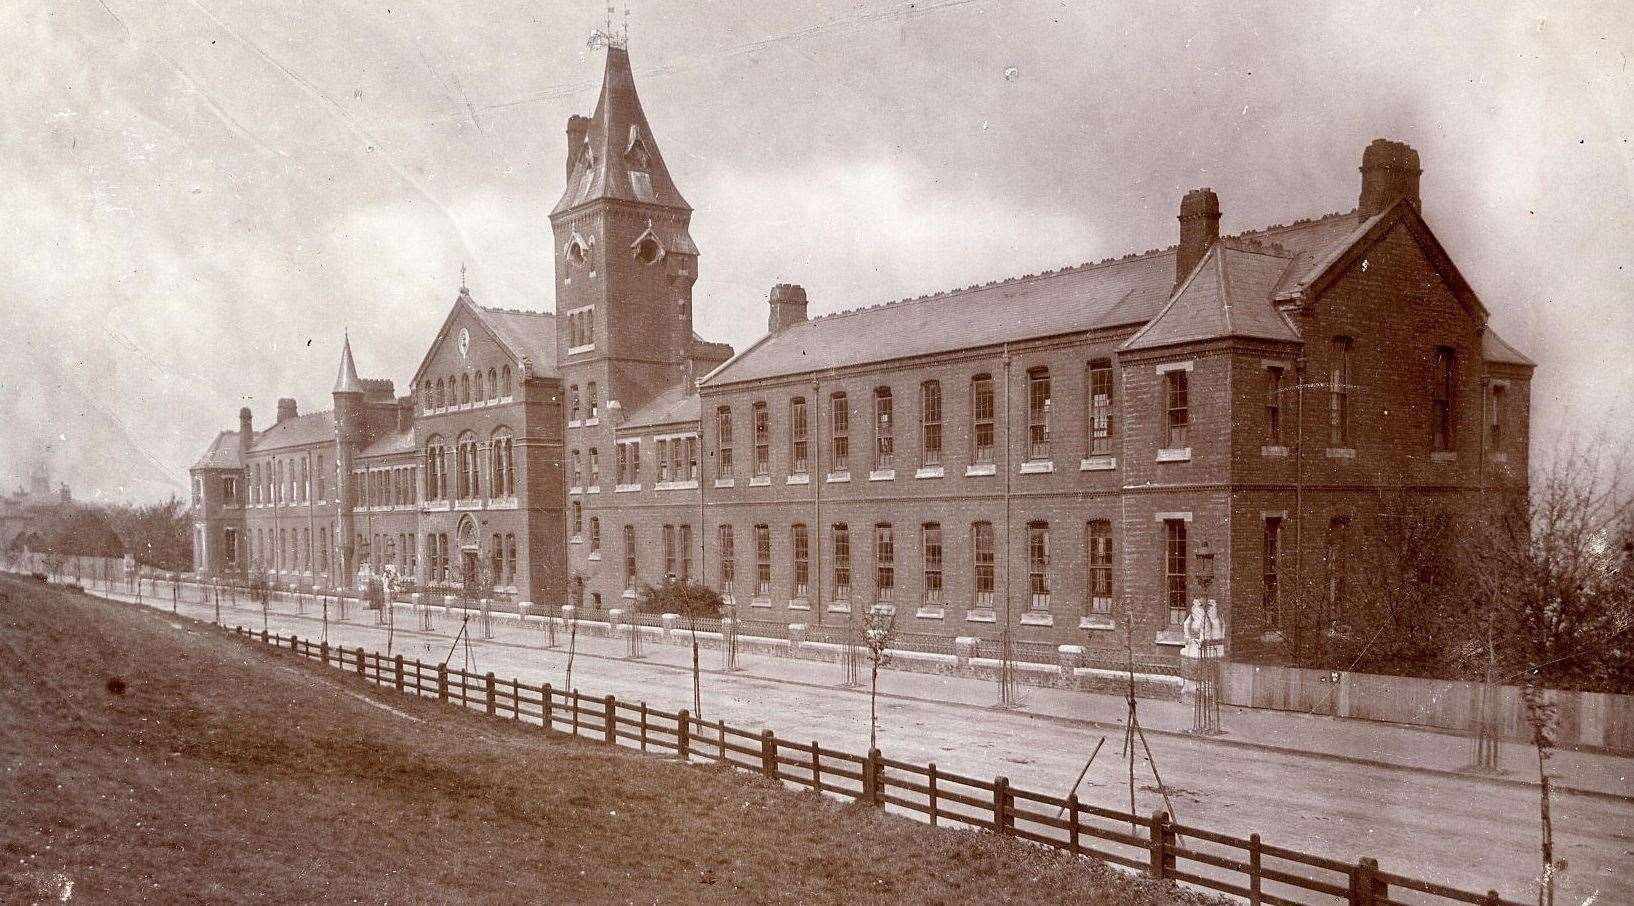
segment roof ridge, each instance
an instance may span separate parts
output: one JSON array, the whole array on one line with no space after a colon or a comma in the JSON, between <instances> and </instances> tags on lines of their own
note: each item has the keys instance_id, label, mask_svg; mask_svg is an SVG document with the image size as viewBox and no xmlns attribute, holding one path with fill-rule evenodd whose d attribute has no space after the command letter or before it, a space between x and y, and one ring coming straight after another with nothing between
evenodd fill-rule
<instances>
[{"instance_id":1,"label":"roof ridge","mask_svg":"<svg viewBox=\"0 0 1634 906\"><path fill-rule=\"evenodd\" d=\"M546 317L554 317L556 313L552 311L518 309L495 306L485 306L473 301L473 305L483 312L495 312L512 314L531 315L536 315Z\"/></svg>"}]
</instances>

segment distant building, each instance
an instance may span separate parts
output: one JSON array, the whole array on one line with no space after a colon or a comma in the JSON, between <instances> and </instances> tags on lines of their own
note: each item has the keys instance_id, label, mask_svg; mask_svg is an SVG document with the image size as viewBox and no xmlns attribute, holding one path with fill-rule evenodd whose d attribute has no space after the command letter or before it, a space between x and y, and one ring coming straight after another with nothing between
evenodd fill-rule
<instances>
[{"instance_id":1,"label":"distant building","mask_svg":"<svg viewBox=\"0 0 1634 906\"><path fill-rule=\"evenodd\" d=\"M1526 488L1531 362L1488 328L1486 311L1421 215L1419 155L1401 143L1377 140L1364 151L1357 209L1223 237L1216 193L1199 188L1179 201L1177 246L810 319L804 289L780 284L768 294L768 334L739 354L692 331L699 252L688 231L691 209L674 184L637 97L626 50L611 47L595 114L569 118L566 187L553 212L557 314L482 308L463 289L403 398L385 381L358 381L347 345L330 412L300 416L286 399L274 426L255 433L247 410L194 467L198 562L214 573L259 560L285 580L339 582L365 560L396 563L431 585L447 583L459 563L490 562L505 594L547 605L580 600L588 610L626 606L642 585L676 575L720 587L751 629L846 624L861 607L892 607L910 634L996 637L1006 625L1019 645L1121 649L1129 626L1140 654L1177 650L1201 545L1218 553L1214 589L1236 644L1275 630L1295 603L1339 620L1357 539L1376 522L1382 491L1464 503L1493 488Z\"/></svg>"},{"instance_id":2,"label":"distant building","mask_svg":"<svg viewBox=\"0 0 1634 906\"><path fill-rule=\"evenodd\" d=\"M20 486L10 494L0 498L0 551L9 550L15 541L20 546L27 546L32 534L42 530L43 526L57 515L60 509L72 502L71 490L66 483L60 484L56 492L52 492L49 468L44 462L38 462L30 471L29 482L26 488Z\"/></svg>"}]
</instances>

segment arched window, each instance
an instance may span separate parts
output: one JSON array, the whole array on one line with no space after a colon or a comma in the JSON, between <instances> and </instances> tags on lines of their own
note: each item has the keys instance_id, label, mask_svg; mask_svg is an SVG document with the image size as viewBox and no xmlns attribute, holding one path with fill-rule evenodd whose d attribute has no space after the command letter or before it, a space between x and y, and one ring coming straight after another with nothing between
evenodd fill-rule
<instances>
[{"instance_id":1,"label":"arched window","mask_svg":"<svg viewBox=\"0 0 1634 906\"><path fill-rule=\"evenodd\" d=\"M487 399L498 399L499 395L498 383L496 370L491 366L488 371L488 379L487 383L488 395Z\"/></svg>"},{"instance_id":2,"label":"arched window","mask_svg":"<svg viewBox=\"0 0 1634 906\"><path fill-rule=\"evenodd\" d=\"M467 373L461 375L460 387L461 385L460 398L461 404L469 404L472 400L470 375L468 371Z\"/></svg>"},{"instance_id":3,"label":"arched window","mask_svg":"<svg viewBox=\"0 0 1634 906\"><path fill-rule=\"evenodd\" d=\"M428 379L422 383L421 398L422 410L429 412L434 407L434 398L432 395L432 386L430 380Z\"/></svg>"},{"instance_id":4,"label":"arched window","mask_svg":"<svg viewBox=\"0 0 1634 906\"><path fill-rule=\"evenodd\" d=\"M429 499L438 499L447 497L447 485L446 466L444 454L444 443L440 436L434 436L428 440L425 465L426 473L426 494Z\"/></svg>"},{"instance_id":5,"label":"arched window","mask_svg":"<svg viewBox=\"0 0 1634 906\"><path fill-rule=\"evenodd\" d=\"M513 460L513 438L509 429L503 427L495 430L490 444L491 497L509 497L515 495Z\"/></svg>"},{"instance_id":6,"label":"arched window","mask_svg":"<svg viewBox=\"0 0 1634 906\"><path fill-rule=\"evenodd\" d=\"M433 404L435 408L441 408L446 405L446 400L444 382L440 377L436 382L433 400Z\"/></svg>"},{"instance_id":7,"label":"arched window","mask_svg":"<svg viewBox=\"0 0 1634 906\"><path fill-rule=\"evenodd\" d=\"M480 481L480 464L478 456L478 446L476 436L467 430L459 439L458 448L460 468L460 480L459 495L460 499L472 499L481 496Z\"/></svg>"},{"instance_id":8,"label":"arched window","mask_svg":"<svg viewBox=\"0 0 1634 906\"><path fill-rule=\"evenodd\" d=\"M480 403L487 398L484 389L484 377L482 371L478 370L475 375L473 400Z\"/></svg>"},{"instance_id":9,"label":"arched window","mask_svg":"<svg viewBox=\"0 0 1634 906\"><path fill-rule=\"evenodd\" d=\"M501 371L500 397L507 398L512 396L512 371L507 363Z\"/></svg>"}]
</instances>

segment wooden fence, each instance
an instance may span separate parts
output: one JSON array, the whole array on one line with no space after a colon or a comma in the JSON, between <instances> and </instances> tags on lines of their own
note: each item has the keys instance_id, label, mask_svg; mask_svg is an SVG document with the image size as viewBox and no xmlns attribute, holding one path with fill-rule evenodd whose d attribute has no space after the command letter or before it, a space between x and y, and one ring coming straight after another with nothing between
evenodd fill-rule
<instances>
[{"instance_id":1,"label":"wooden fence","mask_svg":"<svg viewBox=\"0 0 1634 906\"><path fill-rule=\"evenodd\" d=\"M884 757L877 748L861 756L821 745L780 738L768 729L756 731L636 703L535 684L420 661L236 626L234 633L351 673L366 681L406 694L483 711L487 716L539 725L548 729L693 762L715 762L822 793L914 814L934 824L976 828L1103 860L1162 879L1170 879L1241 897L1253 904L1343 903L1360 906L1450 903L1523 906L1489 891L1483 895L1382 871L1372 858L1350 863L1267 844L1256 834L1244 839L1172 821L1164 811L1139 815L1015 787L1004 776L986 780Z\"/></svg>"}]
</instances>

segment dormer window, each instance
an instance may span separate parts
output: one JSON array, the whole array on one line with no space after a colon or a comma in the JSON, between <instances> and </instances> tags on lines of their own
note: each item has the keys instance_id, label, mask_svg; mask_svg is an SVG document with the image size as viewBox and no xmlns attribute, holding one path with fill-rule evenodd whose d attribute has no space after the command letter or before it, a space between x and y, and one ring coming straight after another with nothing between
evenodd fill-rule
<instances>
[{"instance_id":1,"label":"dormer window","mask_svg":"<svg viewBox=\"0 0 1634 906\"><path fill-rule=\"evenodd\" d=\"M637 124L630 127L629 137L624 157L627 163L633 168L645 170L650 166L651 154L641 129Z\"/></svg>"},{"instance_id":2,"label":"dormer window","mask_svg":"<svg viewBox=\"0 0 1634 906\"><path fill-rule=\"evenodd\" d=\"M589 244L578 232L574 231L566 246L565 254L571 264L581 266L588 262Z\"/></svg>"}]
</instances>

